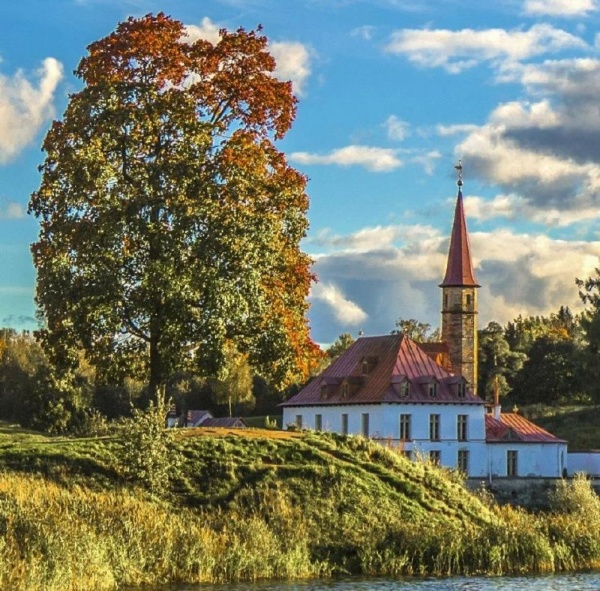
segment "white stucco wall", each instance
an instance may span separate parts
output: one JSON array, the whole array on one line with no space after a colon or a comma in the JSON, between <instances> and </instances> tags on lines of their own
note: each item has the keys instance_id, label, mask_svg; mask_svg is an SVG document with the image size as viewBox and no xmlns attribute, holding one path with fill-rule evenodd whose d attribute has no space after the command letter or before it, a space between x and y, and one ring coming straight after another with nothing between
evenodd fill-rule
<instances>
[{"instance_id":1,"label":"white stucco wall","mask_svg":"<svg viewBox=\"0 0 600 591\"><path fill-rule=\"evenodd\" d=\"M579 472L587 474L596 477L600 477L600 451L577 451L568 453L568 472L570 476Z\"/></svg>"},{"instance_id":2,"label":"white stucco wall","mask_svg":"<svg viewBox=\"0 0 600 591\"><path fill-rule=\"evenodd\" d=\"M288 424L296 424L296 417L301 417L302 429L317 429L316 415L321 415L321 430L342 433L342 415L348 415L348 434L362 435L362 415L368 415L369 429L368 436L385 440L391 444L400 446L403 450L428 456L431 451L439 451L441 465L453 468L457 466L459 450L468 451L469 477L486 477L488 466L485 437L484 405L448 404L431 405L385 403L370 405L344 405L293 407L284 407L283 416L284 429ZM402 414L411 415L411 440L400 442L400 418ZM440 414L440 440L430 441L430 414ZM467 415L467 441L459 441L457 437L458 415Z\"/></svg>"},{"instance_id":3,"label":"white stucco wall","mask_svg":"<svg viewBox=\"0 0 600 591\"><path fill-rule=\"evenodd\" d=\"M564 469L571 470L568 464L566 443L526 443L512 442L510 443L488 443L489 463L489 475L493 477L507 477L507 459L509 450L517 451L517 476L522 477L532 476L545 477L561 477Z\"/></svg>"}]
</instances>

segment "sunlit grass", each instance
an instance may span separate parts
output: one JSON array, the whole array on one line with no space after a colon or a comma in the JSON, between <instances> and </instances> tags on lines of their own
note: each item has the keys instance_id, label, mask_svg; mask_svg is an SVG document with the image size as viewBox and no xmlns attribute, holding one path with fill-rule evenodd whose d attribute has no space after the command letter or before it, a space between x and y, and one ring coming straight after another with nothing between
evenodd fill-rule
<instances>
[{"instance_id":1,"label":"sunlit grass","mask_svg":"<svg viewBox=\"0 0 600 591\"><path fill-rule=\"evenodd\" d=\"M491 499L468 493L458 475L425 462L410 462L399 454L360 437L253 430L196 430L180 431L174 453L183 461L163 490L152 492L125 479L118 465L120 439L28 440L12 448L0 448L0 588L17 590L114 589L124 586L176 582L222 582L271 578L300 578L345 573L385 576L530 573L600 567L600 502L584 478L558 487L551 513L536 515L517 508L497 506Z\"/></svg>"}]
</instances>

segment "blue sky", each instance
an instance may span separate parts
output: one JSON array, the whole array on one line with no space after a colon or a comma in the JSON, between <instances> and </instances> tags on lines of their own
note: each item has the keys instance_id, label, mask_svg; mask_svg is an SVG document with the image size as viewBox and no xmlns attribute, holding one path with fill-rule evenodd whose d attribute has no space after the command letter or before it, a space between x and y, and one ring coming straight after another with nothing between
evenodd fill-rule
<instances>
[{"instance_id":1,"label":"blue sky","mask_svg":"<svg viewBox=\"0 0 600 591\"><path fill-rule=\"evenodd\" d=\"M28 246L37 236L37 222L25 213L29 196L39 183L40 145L52 118L61 118L69 94L80 87L72 73L89 43L110 33L124 18L162 10L187 24L190 35L216 40L219 28L254 28L261 23L278 63L278 77L292 80L300 101L296 124L280 145L293 165L309 176L310 230L303 246L313 257L319 281L312 289L310 317L314 340L330 344L341 332L379 334L391 331L398 316L439 325L440 292L437 286L443 276L456 189L453 165L463 159L465 203L480 297L480 327L492 320L504 323L520 314L548 314L562 305L579 306L575 277L588 277L600 263L600 6L598 0L508 0L498 4L471 0L185 0L24 0L4 3L0 33L0 323L24 330L36 328L34 297L35 274Z\"/></svg>"}]
</instances>

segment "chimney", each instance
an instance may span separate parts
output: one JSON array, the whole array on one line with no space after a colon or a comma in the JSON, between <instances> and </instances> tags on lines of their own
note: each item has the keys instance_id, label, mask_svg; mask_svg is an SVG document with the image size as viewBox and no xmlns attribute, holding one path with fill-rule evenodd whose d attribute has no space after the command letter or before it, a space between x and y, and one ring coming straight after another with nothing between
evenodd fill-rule
<instances>
[{"instance_id":1,"label":"chimney","mask_svg":"<svg viewBox=\"0 0 600 591\"><path fill-rule=\"evenodd\" d=\"M493 404L493 415L495 420L500 420L501 410L500 399L500 395L498 381L498 377L497 374L494 378Z\"/></svg>"}]
</instances>

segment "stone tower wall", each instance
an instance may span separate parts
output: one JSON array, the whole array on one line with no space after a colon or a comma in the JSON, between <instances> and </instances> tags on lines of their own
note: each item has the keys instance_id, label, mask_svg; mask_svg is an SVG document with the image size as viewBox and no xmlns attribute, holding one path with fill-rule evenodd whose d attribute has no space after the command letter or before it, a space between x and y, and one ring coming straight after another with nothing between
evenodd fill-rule
<instances>
[{"instance_id":1,"label":"stone tower wall","mask_svg":"<svg viewBox=\"0 0 600 591\"><path fill-rule=\"evenodd\" d=\"M473 392L477 393L477 318L478 314L477 297L477 289L473 287L451 286L453 287L443 287L442 326L442 338L448 345L450 358L454 373L464 376Z\"/></svg>"}]
</instances>

